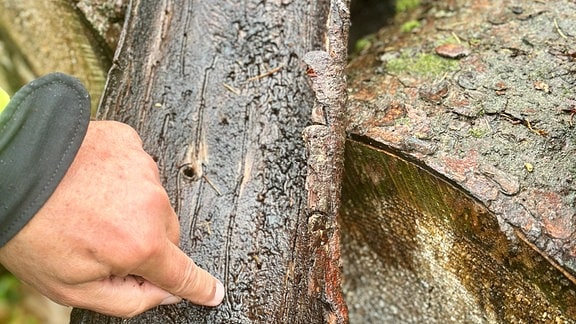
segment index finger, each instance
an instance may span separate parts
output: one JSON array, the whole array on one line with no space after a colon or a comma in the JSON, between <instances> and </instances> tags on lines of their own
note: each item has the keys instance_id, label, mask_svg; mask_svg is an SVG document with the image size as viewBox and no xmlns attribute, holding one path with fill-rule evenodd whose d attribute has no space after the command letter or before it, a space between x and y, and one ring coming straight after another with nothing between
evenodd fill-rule
<instances>
[{"instance_id":1,"label":"index finger","mask_svg":"<svg viewBox=\"0 0 576 324\"><path fill-rule=\"evenodd\" d=\"M195 264L194 261L175 245L166 238L164 248L160 251L151 257L137 269L135 274L141 276L159 287L175 295L186 299L196 304L208 306L218 306L222 301L225 293L224 288L221 282L206 271Z\"/></svg>"}]
</instances>

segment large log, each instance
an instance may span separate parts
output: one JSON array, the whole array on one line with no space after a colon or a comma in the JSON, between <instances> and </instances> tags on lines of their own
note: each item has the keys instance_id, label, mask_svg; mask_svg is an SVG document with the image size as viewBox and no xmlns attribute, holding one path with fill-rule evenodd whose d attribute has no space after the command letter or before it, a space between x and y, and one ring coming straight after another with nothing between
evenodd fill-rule
<instances>
[{"instance_id":1,"label":"large log","mask_svg":"<svg viewBox=\"0 0 576 324\"><path fill-rule=\"evenodd\" d=\"M111 318L83 310L75 310L72 315L72 323L224 323L344 323L347 317L346 308L341 294L339 246L336 216L339 200L339 180L342 164L344 129L341 116L345 100L339 100L340 110L334 128L323 126L327 133L338 130L338 136L316 139L317 131L308 131L312 160L322 160L316 180L305 183L307 164L302 133L310 121L311 110L316 97L311 90L303 59L305 53L320 49L339 54L338 74L318 71L319 78L340 80L341 95L345 95L344 71L347 12L347 4L340 1L293 2L289 1L249 1L240 3L221 1L196 2L181 0L159 4L155 1L132 1L109 77L98 117L122 121L134 126L143 137L145 149L157 160L166 189L172 198L181 222L181 247L201 266L222 279L226 287L224 303L216 308L198 307L186 302L173 306L161 307L129 320ZM325 146L337 139L339 146L317 150L319 139ZM326 37L330 28L340 30L337 38ZM332 166L327 160L328 156L335 159Z\"/></svg>"},{"instance_id":2,"label":"large log","mask_svg":"<svg viewBox=\"0 0 576 324\"><path fill-rule=\"evenodd\" d=\"M487 1L430 2L368 39L370 46L350 64L350 98L347 115L350 120L341 218L345 293L352 322L441 322L492 323L541 321L561 323L576 321L576 231L575 184L576 146L571 116L574 112L573 91L576 82L573 44L576 5L567 1L537 2Z\"/></svg>"},{"instance_id":3,"label":"large log","mask_svg":"<svg viewBox=\"0 0 576 324\"><path fill-rule=\"evenodd\" d=\"M345 297L350 311L350 321L356 323L417 323L428 322L451 323L486 323L532 322L537 319L546 322L568 322L576 318L576 287L573 277L540 251L518 230L512 234L518 237L511 241L500 229L498 217L459 185L413 157L385 144L366 137L354 136L347 144L345 177L341 223Z\"/></svg>"}]
</instances>

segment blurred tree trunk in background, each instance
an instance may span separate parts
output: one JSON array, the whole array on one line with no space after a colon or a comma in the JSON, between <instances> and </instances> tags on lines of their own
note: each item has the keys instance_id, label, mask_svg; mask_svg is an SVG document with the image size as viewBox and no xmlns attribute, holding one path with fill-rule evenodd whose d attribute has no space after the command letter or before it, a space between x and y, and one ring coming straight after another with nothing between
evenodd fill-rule
<instances>
[{"instance_id":1,"label":"blurred tree trunk in background","mask_svg":"<svg viewBox=\"0 0 576 324\"><path fill-rule=\"evenodd\" d=\"M92 97L93 108L96 108L101 95L119 33L125 7L122 1L111 0L77 1L66 1L2 0L0 14L0 52L3 58L0 62L0 86L13 93L24 84L41 75L56 71L60 71L79 77L87 87Z\"/></svg>"}]
</instances>

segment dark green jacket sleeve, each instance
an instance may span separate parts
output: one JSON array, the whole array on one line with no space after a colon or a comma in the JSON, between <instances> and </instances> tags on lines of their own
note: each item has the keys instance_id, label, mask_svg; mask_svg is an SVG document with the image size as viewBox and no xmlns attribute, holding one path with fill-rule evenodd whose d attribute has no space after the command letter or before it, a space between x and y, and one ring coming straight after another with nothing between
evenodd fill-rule
<instances>
[{"instance_id":1,"label":"dark green jacket sleeve","mask_svg":"<svg viewBox=\"0 0 576 324\"><path fill-rule=\"evenodd\" d=\"M90 118L90 101L88 93L80 82L76 79L61 73L53 73L33 81L17 92L0 115L0 247L9 241L38 211L52 194L71 164L84 138Z\"/></svg>"}]
</instances>

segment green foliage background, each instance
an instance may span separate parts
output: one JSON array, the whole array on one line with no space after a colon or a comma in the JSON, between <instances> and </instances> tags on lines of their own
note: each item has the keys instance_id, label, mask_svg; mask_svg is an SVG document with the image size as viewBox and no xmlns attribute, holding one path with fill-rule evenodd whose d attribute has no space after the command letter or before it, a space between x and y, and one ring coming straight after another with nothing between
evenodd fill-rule
<instances>
[{"instance_id":1,"label":"green foliage background","mask_svg":"<svg viewBox=\"0 0 576 324\"><path fill-rule=\"evenodd\" d=\"M21 282L5 269L0 267L0 323L11 324L38 324L41 322L22 305L23 296L21 286Z\"/></svg>"}]
</instances>

